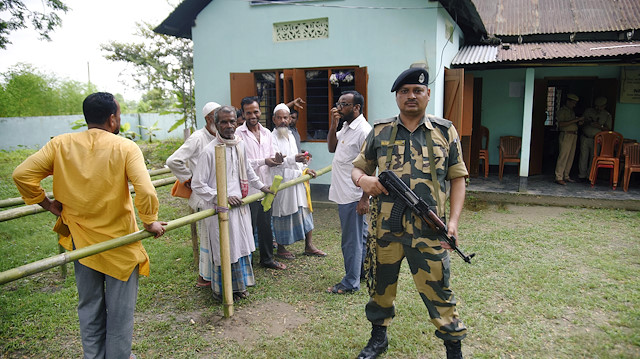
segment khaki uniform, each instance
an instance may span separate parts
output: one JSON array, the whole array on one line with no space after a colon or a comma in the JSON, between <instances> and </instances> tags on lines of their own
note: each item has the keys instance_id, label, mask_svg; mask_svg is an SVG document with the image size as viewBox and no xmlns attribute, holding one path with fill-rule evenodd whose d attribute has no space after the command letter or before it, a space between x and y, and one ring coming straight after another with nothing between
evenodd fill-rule
<instances>
[{"instance_id":1,"label":"khaki uniform","mask_svg":"<svg viewBox=\"0 0 640 359\"><path fill-rule=\"evenodd\" d=\"M577 141L577 135L578 125L576 123L564 127L560 127L559 140L559 152L555 170L555 180L559 181L570 179L569 175L574 160ZM574 111L566 106L561 107L557 114L558 123L574 120L576 117Z\"/></svg>"},{"instance_id":2,"label":"khaki uniform","mask_svg":"<svg viewBox=\"0 0 640 359\"><path fill-rule=\"evenodd\" d=\"M374 325L388 326L395 315L394 299L396 295L397 281L402 259L406 257L417 288L428 310L432 322L436 327L436 336L445 340L460 340L466 336L466 327L459 319L454 295L449 286L449 254L441 245L436 234L407 208L402 218L404 233L391 233L389 220L394 202L391 196L381 194L373 200L371 211L371 225L369 231L369 241L376 240L373 244L376 253L375 282L373 293L365 309L367 317ZM445 180L469 176L463 160L458 133L450 121L428 115L411 134L396 117L380 121L369 134L358 157L352 163L370 175L375 175L376 167L381 171L387 169L387 150L393 151L388 169L396 173L417 195L435 208L437 204L433 194L433 187L425 131L430 131L432 138L440 199L440 203L444 204L446 200ZM390 147L389 142L394 123L398 123L396 138ZM438 208L438 215L444 218L444 209Z\"/></svg>"},{"instance_id":3,"label":"khaki uniform","mask_svg":"<svg viewBox=\"0 0 640 359\"><path fill-rule=\"evenodd\" d=\"M608 129L612 129L612 118L609 112L605 110L598 111L596 108L588 108L583 115L585 122L582 128L582 135L580 141L579 175L580 178L587 178L589 174L594 150L594 137L601 130L591 125L595 123L596 125L604 126Z\"/></svg>"}]
</instances>

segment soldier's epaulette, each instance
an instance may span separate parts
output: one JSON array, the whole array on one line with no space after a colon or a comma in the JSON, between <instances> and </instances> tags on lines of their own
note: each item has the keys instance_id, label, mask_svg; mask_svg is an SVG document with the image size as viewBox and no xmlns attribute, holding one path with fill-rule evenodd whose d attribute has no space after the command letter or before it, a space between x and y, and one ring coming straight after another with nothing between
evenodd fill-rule
<instances>
[{"instance_id":1,"label":"soldier's epaulette","mask_svg":"<svg viewBox=\"0 0 640 359\"><path fill-rule=\"evenodd\" d=\"M450 128L452 124L452 122L443 118L438 117L433 115L427 114L427 118L433 123L443 126L447 128Z\"/></svg>"},{"instance_id":2,"label":"soldier's epaulette","mask_svg":"<svg viewBox=\"0 0 640 359\"><path fill-rule=\"evenodd\" d=\"M391 123L395 121L397 117L392 117L385 119L377 120L374 122L374 126L383 124L387 124Z\"/></svg>"}]
</instances>

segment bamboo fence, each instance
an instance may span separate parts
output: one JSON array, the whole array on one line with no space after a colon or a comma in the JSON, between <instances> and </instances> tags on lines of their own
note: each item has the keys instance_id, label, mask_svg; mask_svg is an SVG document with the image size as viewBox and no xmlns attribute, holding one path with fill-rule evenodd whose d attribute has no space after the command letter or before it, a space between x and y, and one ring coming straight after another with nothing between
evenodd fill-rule
<instances>
[{"instance_id":1,"label":"bamboo fence","mask_svg":"<svg viewBox=\"0 0 640 359\"><path fill-rule=\"evenodd\" d=\"M153 236L151 233L142 230L118 238L60 254L16 267L0 273L0 285L8 283L73 261L108 250ZM218 213L213 209L201 211L168 222L164 230L170 231L178 228L198 221ZM312 179L311 175L303 175L295 179L284 183L279 186L278 191ZM243 205L262 199L266 195L263 193L258 193L243 198ZM331 171L332 166L331 165L316 171L318 177Z\"/></svg>"},{"instance_id":2,"label":"bamboo fence","mask_svg":"<svg viewBox=\"0 0 640 359\"><path fill-rule=\"evenodd\" d=\"M6 210L0 212L0 222L6 221L29 215L46 211L42 207L37 204L32 204ZM176 179L175 175L174 176L153 180L152 183L155 187L159 187L175 183ZM5 204L8 203L14 203L6 206L24 204L24 201L20 197L3 200ZM46 196L53 200L53 192L47 192ZM131 193L135 193L133 186L129 185L129 189ZM0 207L4 207L1 204Z\"/></svg>"}]
</instances>

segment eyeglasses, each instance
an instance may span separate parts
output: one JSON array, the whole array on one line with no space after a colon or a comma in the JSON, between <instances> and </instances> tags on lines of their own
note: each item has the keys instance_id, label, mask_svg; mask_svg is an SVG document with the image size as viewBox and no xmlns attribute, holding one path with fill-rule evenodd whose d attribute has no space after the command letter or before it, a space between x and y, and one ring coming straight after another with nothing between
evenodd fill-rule
<instances>
[{"instance_id":1,"label":"eyeglasses","mask_svg":"<svg viewBox=\"0 0 640 359\"><path fill-rule=\"evenodd\" d=\"M346 107L354 105L352 103L338 102L336 104L335 102L335 107L338 108Z\"/></svg>"}]
</instances>

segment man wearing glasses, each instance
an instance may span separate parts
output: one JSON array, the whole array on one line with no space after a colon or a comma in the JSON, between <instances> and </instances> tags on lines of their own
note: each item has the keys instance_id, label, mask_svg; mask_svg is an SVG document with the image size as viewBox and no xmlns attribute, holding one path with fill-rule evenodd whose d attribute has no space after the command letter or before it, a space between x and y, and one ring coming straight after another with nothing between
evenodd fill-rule
<instances>
[{"instance_id":1,"label":"man wearing glasses","mask_svg":"<svg viewBox=\"0 0 640 359\"><path fill-rule=\"evenodd\" d=\"M369 196L363 193L362 189L358 187L350 180L353 167L352 162L360 152L361 147L372 128L363 115L364 99L362 95L355 91L347 91L340 96L339 100L331 110L331 120L327 144L330 153L335 153L332 164L332 170L331 185L329 191L329 200L337 203L342 232L342 240L341 244L344 261L345 275L340 282L327 289L327 293L344 294L359 290L366 242L367 226L365 215L369 208ZM337 132L340 120L344 121L342 128Z\"/></svg>"}]
</instances>

